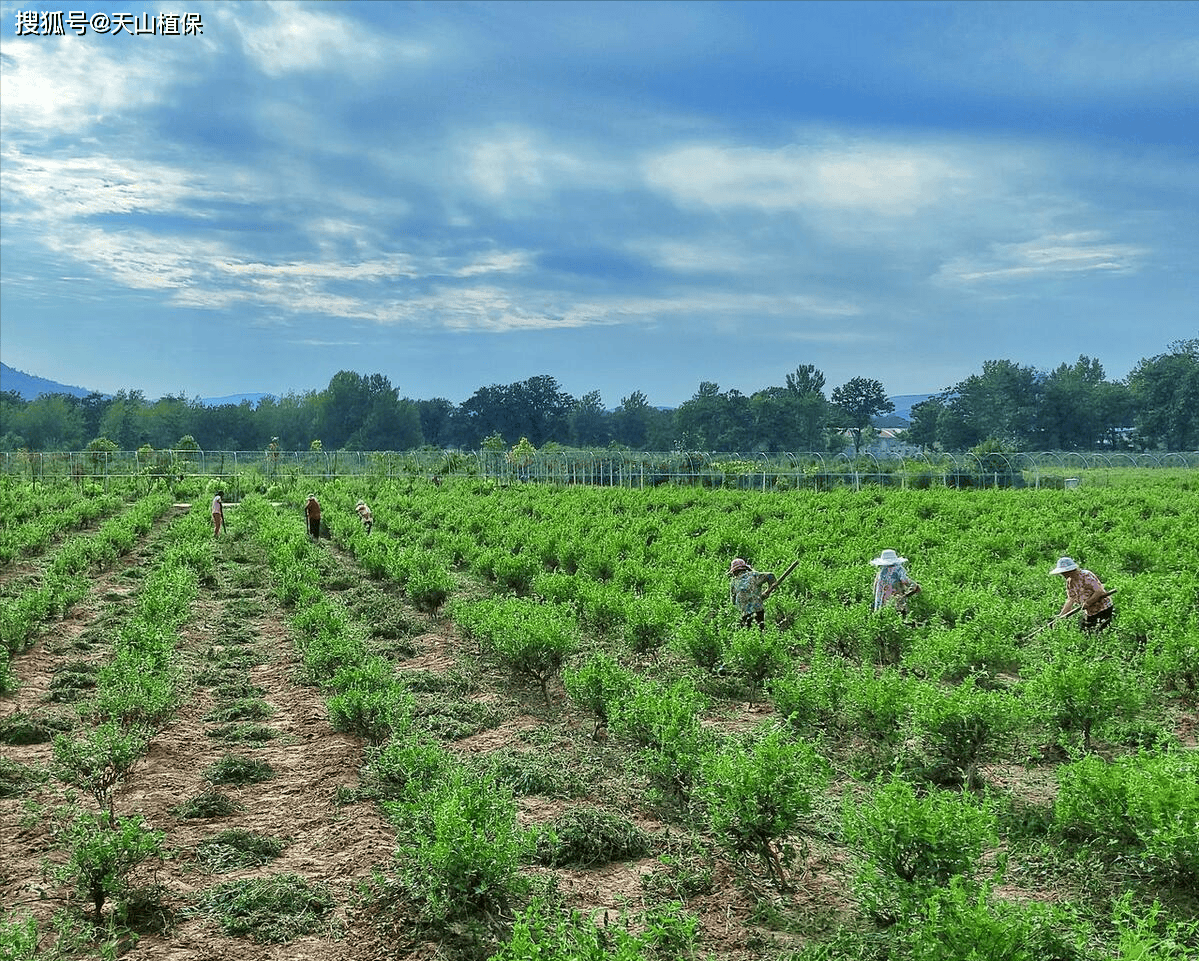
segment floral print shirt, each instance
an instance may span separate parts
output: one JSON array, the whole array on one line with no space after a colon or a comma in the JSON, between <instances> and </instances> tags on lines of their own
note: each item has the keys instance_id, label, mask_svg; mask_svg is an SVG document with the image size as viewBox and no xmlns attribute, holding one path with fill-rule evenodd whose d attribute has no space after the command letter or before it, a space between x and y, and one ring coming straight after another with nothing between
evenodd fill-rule
<instances>
[{"instance_id":1,"label":"floral print shirt","mask_svg":"<svg viewBox=\"0 0 1199 961\"><path fill-rule=\"evenodd\" d=\"M743 615L756 613L764 610L762 594L766 586L774 584L777 579L775 574L770 572L757 572L750 569L732 577L730 581L730 599Z\"/></svg>"},{"instance_id":2,"label":"floral print shirt","mask_svg":"<svg viewBox=\"0 0 1199 961\"><path fill-rule=\"evenodd\" d=\"M1077 578L1066 577L1066 584L1067 598L1079 606L1085 606L1086 599L1097 593L1104 593L1105 589L1103 585L1093 573L1084 569L1079 569ZM1093 613L1098 613L1113 607L1112 599L1108 597L1099 603L1094 609Z\"/></svg>"},{"instance_id":3,"label":"floral print shirt","mask_svg":"<svg viewBox=\"0 0 1199 961\"><path fill-rule=\"evenodd\" d=\"M895 607L902 611L906 609L906 598L899 596L913 590L917 585L908 575L902 564L892 564L879 567L873 584L874 592L873 610L878 611L893 598L897 598Z\"/></svg>"}]
</instances>

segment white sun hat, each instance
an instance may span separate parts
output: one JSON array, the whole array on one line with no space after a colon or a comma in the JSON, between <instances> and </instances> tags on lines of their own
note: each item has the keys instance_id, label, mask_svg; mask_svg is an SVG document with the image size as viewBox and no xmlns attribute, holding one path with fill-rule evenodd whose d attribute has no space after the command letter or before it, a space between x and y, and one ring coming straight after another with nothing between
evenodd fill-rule
<instances>
[{"instance_id":1,"label":"white sun hat","mask_svg":"<svg viewBox=\"0 0 1199 961\"><path fill-rule=\"evenodd\" d=\"M892 549L888 549L883 550L879 557L870 560L870 564L876 566L888 566L907 563L907 558L897 556L896 552Z\"/></svg>"},{"instance_id":2,"label":"white sun hat","mask_svg":"<svg viewBox=\"0 0 1199 961\"><path fill-rule=\"evenodd\" d=\"M1064 556L1058 559L1056 566L1048 573L1055 575L1063 574L1078 569L1078 564L1070 557Z\"/></svg>"}]
</instances>

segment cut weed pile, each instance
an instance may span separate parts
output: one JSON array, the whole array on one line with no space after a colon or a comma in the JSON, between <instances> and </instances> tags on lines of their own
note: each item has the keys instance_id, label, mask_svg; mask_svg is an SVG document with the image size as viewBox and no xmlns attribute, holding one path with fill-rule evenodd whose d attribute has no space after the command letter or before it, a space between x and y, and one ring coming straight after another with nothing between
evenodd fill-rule
<instances>
[{"instance_id":1,"label":"cut weed pile","mask_svg":"<svg viewBox=\"0 0 1199 961\"><path fill-rule=\"evenodd\" d=\"M196 861L210 873L225 873L236 869L266 864L279 856L287 844L286 840L266 836L242 829L229 829L199 843L196 848Z\"/></svg>"},{"instance_id":2,"label":"cut weed pile","mask_svg":"<svg viewBox=\"0 0 1199 961\"><path fill-rule=\"evenodd\" d=\"M247 938L259 944L285 943L303 935L331 927L329 918L335 902L324 886L313 884L297 874L279 874L265 877L231 881L206 889L197 897L196 910L218 923L222 930L230 936Z\"/></svg>"}]
</instances>

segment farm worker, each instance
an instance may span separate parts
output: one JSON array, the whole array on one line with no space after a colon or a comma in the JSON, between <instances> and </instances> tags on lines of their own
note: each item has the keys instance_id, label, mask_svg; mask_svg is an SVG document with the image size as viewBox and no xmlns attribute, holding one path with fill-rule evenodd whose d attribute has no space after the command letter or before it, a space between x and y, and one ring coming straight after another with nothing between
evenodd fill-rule
<instances>
[{"instance_id":1,"label":"farm worker","mask_svg":"<svg viewBox=\"0 0 1199 961\"><path fill-rule=\"evenodd\" d=\"M320 534L321 508L314 494L309 494L305 504L305 514L307 522L308 534L313 539L318 539Z\"/></svg>"},{"instance_id":2,"label":"farm worker","mask_svg":"<svg viewBox=\"0 0 1199 961\"><path fill-rule=\"evenodd\" d=\"M212 501L211 508L211 512L214 528L214 537L219 536L224 524L223 507L223 490L218 490Z\"/></svg>"},{"instance_id":3,"label":"farm worker","mask_svg":"<svg viewBox=\"0 0 1199 961\"><path fill-rule=\"evenodd\" d=\"M1101 582L1091 571L1080 568L1071 557L1062 556L1049 574L1064 576L1067 598L1058 615L1063 616L1078 607L1084 609L1080 628L1085 631L1098 631L1109 625L1114 613L1113 602Z\"/></svg>"},{"instance_id":4,"label":"farm worker","mask_svg":"<svg viewBox=\"0 0 1199 961\"><path fill-rule=\"evenodd\" d=\"M763 594L764 589L777 581L776 575L771 572L757 572L742 558L735 556L726 575L730 578L730 599L740 612L740 625L747 628L756 622L760 630L765 630L765 620Z\"/></svg>"},{"instance_id":5,"label":"farm worker","mask_svg":"<svg viewBox=\"0 0 1199 961\"><path fill-rule=\"evenodd\" d=\"M899 557L893 549L888 548L883 550L879 556L868 562L878 568L873 585L873 610L878 611L894 599L894 605L901 614L907 613L907 597L921 591L920 585L910 578L903 565L907 563L907 558Z\"/></svg>"},{"instance_id":6,"label":"farm worker","mask_svg":"<svg viewBox=\"0 0 1199 961\"><path fill-rule=\"evenodd\" d=\"M370 509L363 500L359 500L355 509L361 520L367 534L369 535L373 522L373 515Z\"/></svg>"}]
</instances>

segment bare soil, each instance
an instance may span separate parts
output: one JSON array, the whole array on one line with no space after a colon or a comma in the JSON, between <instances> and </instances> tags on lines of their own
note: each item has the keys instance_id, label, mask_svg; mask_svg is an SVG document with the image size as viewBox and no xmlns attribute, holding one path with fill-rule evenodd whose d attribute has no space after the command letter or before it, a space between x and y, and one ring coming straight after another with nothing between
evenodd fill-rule
<instances>
[{"instance_id":1,"label":"bare soil","mask_svg":"<svg viewBox=\"0 0 1199 961\"><path fill-rule=\"evenodd\" d=\"M361 740L333 731L319 690L302 683L285 613L271 595L267 578L229 538L217 543L218 584L201 592L181 633L181 651L193 684L174 722L160 734L115 797L118 814L141 814L152 827L165 831L167 857L139 870L135 882L157 886L166 929L123 942L123 957L148 961L360 961L449 958L441 945L414 935L409 920L363 900L364 882L392 871L397 835L377 804L353 799L365 750ZM397 671L456 672L474 679L473 699L494 709L495 725L447 745L465 761L496 750L551 750L564 766L610 772L604 785L578 801L520 798L519 819L528 826L550 821L576 802L613 807L655 838L661 851L670 851L680 836L640 799L641 784L622 783L616 749L594 736L594 724L574 710L559 683L550 686L550 699L479 662L477 646L460 638L450 622L407 611L409 617L427 620L427 630L411 640L416 654L396 661ZM810 916L813 935L849 910L844 853L830 846L810 848L787 896L755 888L753 875L710 856L711 886L686 902L702 923L701 953L739 961L776 956L784 946L799 946L802 938L763 927L760 905L773 902L788 915ZM129 572L152 562L152 548L169 517L129 556L93 578L93 591L12 662L21 687L0 701L0 718L19 712L74 711L76 705L48 703L54 672L70 661L101 662L122 612L130 612L140 580ZM95 806L91 799L51 778L17 798L0 799L0 901L16 918L32 912L48 945L53 915L67 908L83 917L87 907L51 873L66 855L54 842L54 825L65 805ZM215 922L193 910L197 893L219 881L286 872L326 886L337 904L325 930L280 945L264 945L225 935ZM259 744L226 744L211 738L215 693L199 681L213 654L236 645L255 652L261 661L244 674L274 711L263 722L279 736ZM614 924L622 911L641 911L647 904L647 877L665 869L661 858L655 856L588 869L553 869L559 890L570 905ZM203 771L227 752L267 762L276 773L269 781L237 787L218 787L242 806L228 817L188 820L174 813L179 803L210 788ZM195 858L198 843L235 827L287 841L280 857L266 865L213 876ZM0 746L4 758L44 770L51 764L52 745ZM743 713L713 722L734 730L758 722L769 708L747 704ZM358 579L353 559L328 546L331 566ZM261 613L239 618L235 613L249 602ZM235 642L226 637L231 622L239 628ZM551 873L551 869L532 867L530 874Z\"/></svg>"}]
</instances>

